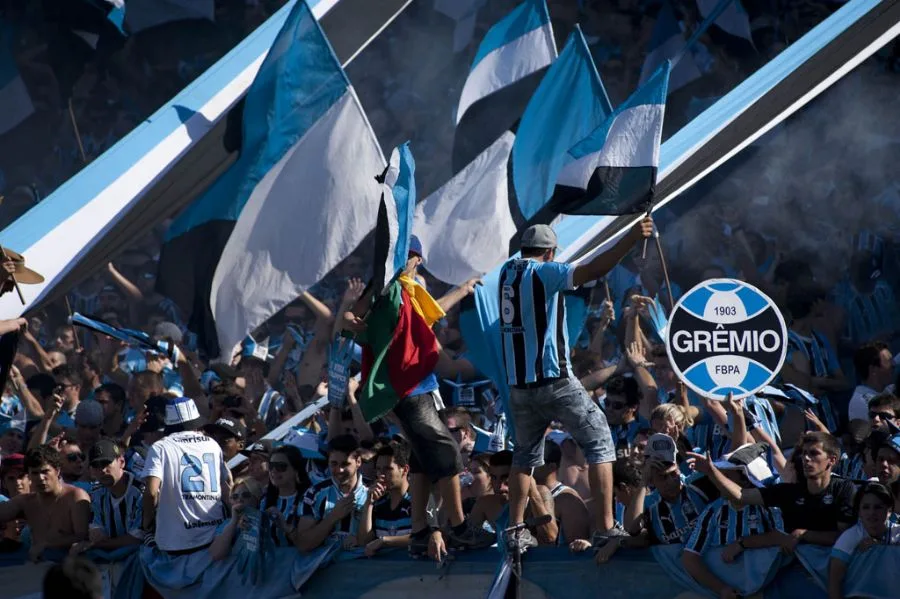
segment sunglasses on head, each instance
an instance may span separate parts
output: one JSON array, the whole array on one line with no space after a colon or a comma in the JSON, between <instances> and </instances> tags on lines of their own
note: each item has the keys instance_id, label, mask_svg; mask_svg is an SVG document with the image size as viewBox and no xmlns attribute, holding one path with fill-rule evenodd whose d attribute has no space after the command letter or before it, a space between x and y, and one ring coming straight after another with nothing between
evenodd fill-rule
<instances>
[{"instance_id":1,"label":"sunglasses on head","mask_svg":"<svg viewBox=\"0 0 900 599\"><path fill-rule=\"evenodd\" d=\"M85 457L84 453L78 452L74 452L66 455L66 458L69 462L84 461Z\"/></svg>"},{"instance_id":2,"label":"sunglasses on head","mask_svg":"<svg viewBox=\"0 0 900 599\"><path fill-rule=\"evenodd\" d=\"M289 467L289 464L285 462L269 462L269 469L278 472L283 473L287 471Z\"/></svg>"},{"instance_id":3,"label":"sunglasses on head","mask_svg":"<svg viewBox=\"0 0 900 599\"><path fill-rule=\"evenodd\" d=\"M253 495L248 491L244 491L239 493L232 493L230 497L233 502L241 500L242 501L246 501L252 499Z\"/></svg>"}]
</instances>

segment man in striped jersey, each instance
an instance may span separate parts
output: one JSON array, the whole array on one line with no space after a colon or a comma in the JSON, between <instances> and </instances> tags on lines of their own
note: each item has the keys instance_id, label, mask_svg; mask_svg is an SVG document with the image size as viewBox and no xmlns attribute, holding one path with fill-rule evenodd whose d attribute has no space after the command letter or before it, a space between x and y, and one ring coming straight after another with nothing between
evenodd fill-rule
<instances>
[{"instance_id":1,"label":"man in striped jersey","mask_svg":"<svg viewBox=\"0 0 900 599\"><path fill-rule=\"evenodd\" d=\"M398 547L405 547L409 545L412 525L411 514L411 501L408 478L410 450L404 442L392 441L378 449L376 460L377 480L369 489L368 498L364 507L357 539L357 544L365 547L365 554L371 557L383 548Z\"/></svg>"},{"instance_id":2,"label":"man in striped jersey","mask_svg":"<svg viewBox=\"0 0 900 599\"><path fill-rule=\"evenodd\" d=\"M674 439L658 432L650 437L645 455L644 479L655 491L645 496L646 488L642 487L632 494L629 500L631 510L634 515L632 519L631 537L618 538L601 547L595 558L598 563L605 563L620 548L644 548L657 544L679 544L687 540L697 519L707 505L720 496L713 483L698 473L684 480L676 461L677 448Z\"/></svg>"},{"instance_id":3,"label":"man in striped jersey","mask_svg":"<svg viewBox=\"0 0 900 599\"><path fill-rule=\"evenodd\" d=\"M784 533L784 526L780 511L776 508L768 508L761 506L737 506L723 498L719 498L706 507L695 523L690 536L684 546L682 561L686 571L698 582L711 590L723 599L737 599L741 594L709 569L702 555L708 551L721 551L723 562L731 564L744 550L778 545L777 537L767 534L773 532ZM755 476L748 476L746 465L741 463L738 450L716 463L720 470L742 488L752 488L762 486L761 481Z\"/></svg>"},{"instance_id":4,"label":"man in striped jersey","mask_svg":"<svg viewBox=\"0 0 900 599\"><path fill-rule=\"evenodd\" d=\"M98 483L91 493L92 519L89 530L89 540L73 546L72 553L79 553L92 549L113 550L142 543L144 535L141 529L144 486L134 475L126 471L124 454L118 444L109 439L101 439L89 450L89 461L92 474Z\"/></svg>"},{"instance_id":5,"label":"man in striped jersey","mask_svg":"<svg viewBox=\"0 0 900 599\"><path fill-rule=\"evenodd\" d=\"M348 546L353 544L359 529L360 517L368 498L368 490L363 483L359 470L361 463L358 441L351 435L339 435L329 441L328 459L331 476L309 488L304 495L300 517L295 531L289 531L287 535L301 551L307 552L318 548L332 535L342 538Z\"/></svg>"},{"instance_id":6,"label":"man in striped jersey","mask_svg":"<svg viewBox=\"0 0 900 599\"><path fill-rule=\"evenodd\" d=\"M605 416L572 373L563 291L573 289L606 275L638 241L651 235L653 230L652 218L643 219L609 251L577 266L555 262L557 239L554 230L546 225L534 225L524 232L521 241L521 255L506 262L501 270L499 295L500 331L510 393L510 408L516 434L515 457L509 485L511 527L524 521L528 490L531 486L531 470L543 464L544 434L552 421L560 421L581 449L587 462L595 510L595 539L598 545L606 542L607 538L626 534L615 523L613 515L612 463L615 459L615 451ZM526 530L518 538L525 546L535 543Z\"/></svg>"}]
</instances>

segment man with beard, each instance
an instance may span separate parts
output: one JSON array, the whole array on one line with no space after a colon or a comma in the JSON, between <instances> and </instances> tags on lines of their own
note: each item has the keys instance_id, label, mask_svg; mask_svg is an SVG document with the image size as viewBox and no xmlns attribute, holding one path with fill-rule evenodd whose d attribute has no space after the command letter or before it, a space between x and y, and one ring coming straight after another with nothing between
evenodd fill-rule
<instances>
[{"instance_id":1,"label":"man with beard","mask_svg":"<svg viewBox=\"0 0 900 599\"><path fill-rule=\"evenodd\" d=\"M143 484L132 474L126 471L124 454L118 444L108 439L101 439L90 449L89 460L92 477L98 481L98 486L91 492L92 520L89 530L89 540L77 544L72 547L72 553L77 554L93 548L108 550L113 550L130 545L138 545L143 539L144 535L141 529L142 519L142 501L144 489Z\"/></svg>"},{"instance_id":2,"label":"man with beard","mask_svg":"<svg viewBox=\"0 0 900 599\"><path fill-rule=\"evenodd\" d=\"M360 516L367 502L368 491L358 471L361 465L358 442L353 435L340 435L329 440L328 459L331 476L309 488L304 496L301 508L301 516L298 522L295 535L290 535L298 549L305 552L318 548L333 534L343 539L346 545L354 543L359 530Z\"/></svg>"},{"instance_id":3,"label":"man with beard","mask_svg":"<svg viewBox=\"0 0 900 599\"><path fill-rule=\"evenodd\" d=\"M30 451L25 455L24 465L30 477L32 492L19 495L7 502L0 504L0 525L24 517L32 533L32 545L28 556L38 562L45 550L69 550L72 545L88 538L88 528L90 517L90 496L81 489L64 483L60 476L60 456L58 451L48 446L41 446Z\"/></svg>"}]
</instances>

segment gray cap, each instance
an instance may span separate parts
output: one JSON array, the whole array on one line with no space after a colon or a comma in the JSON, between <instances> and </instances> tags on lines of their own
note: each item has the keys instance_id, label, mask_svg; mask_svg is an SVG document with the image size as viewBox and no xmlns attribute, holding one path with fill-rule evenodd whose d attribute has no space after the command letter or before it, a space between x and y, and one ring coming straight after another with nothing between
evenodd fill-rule
<instances>
[{"instance_id":1,"label":"gray cap","mask_svg":"<svg viewBox=\"0 0 900 599\"><path fill-rule=\"evenodd\" d=\"M666 463L676 463L677 447L675 441L667 435L660 433L655 433L649 437L647 446L644 452L644 456L649 459L653 459Z\"/></svg>"},{"instance_id":2,"label":"gray cap","mask_svg":"<svg viewBox=\"0 0 900 599\"><path fill-rule=\"evenodd\" d=\"M557 247L557 237L552 228L548 225L539 224L531 226L525 230L521 238L520 247L524 248L547 249L553 249Z\"/></svg>"}]
</instances>

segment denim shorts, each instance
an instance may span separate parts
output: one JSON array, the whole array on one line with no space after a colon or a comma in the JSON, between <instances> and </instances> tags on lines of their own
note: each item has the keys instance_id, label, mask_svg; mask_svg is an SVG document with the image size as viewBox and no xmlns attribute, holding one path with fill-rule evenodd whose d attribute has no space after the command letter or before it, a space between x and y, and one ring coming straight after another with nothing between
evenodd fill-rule
<instances>
[{"instance_id":1,"label":"denim shorts","mask_svg":"<svg viewBox=\"0 0 900 599\"><path fill-rule=\"evenodd\" d=\"M588 464L598 464L616 461L615 450L610 431L605 415L591 399L579 381L573 378L565 378L535 389L510 388L510 408L515 428L514 466L522 468L543 466L544 440L546 430L553 420L560 422L582 450Z\"/></svg>"},{"instance_id":2,"label":"denim shorts","mask_svg":"<svg viewBox=\"0 0 900 599\"><path fill-rule=\"evenodd\" d=\"M425 474L432 483L460 473L463 468L459 447L446 425L441 419L435 406L434 394L430 392L402 398L394 408L394 412L401 424L405 436L410 446L411 452L409 465L411 474Z\"/></svg>"}]
</instances>

